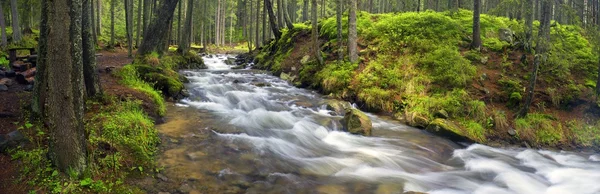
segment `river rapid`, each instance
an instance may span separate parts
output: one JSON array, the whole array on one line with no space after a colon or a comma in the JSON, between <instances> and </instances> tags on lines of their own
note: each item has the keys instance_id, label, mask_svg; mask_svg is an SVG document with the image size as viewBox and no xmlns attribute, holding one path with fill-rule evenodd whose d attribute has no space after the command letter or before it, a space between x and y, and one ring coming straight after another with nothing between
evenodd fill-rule
<instances>
[{"instance_id":1,"label":"river rapid","mask_svg":"<svg viewBox=\"0 0 600 194\"><path fill-rule=\"evenodd\" d=\"M325 97L313 91L297 88L265 72L250 70L232 70L223 62L227 56L219 55L204 58L208 70L181 72L191 81L186 86L191 96L170 107L167 123L159 125L159 129L166 137L165 148L159 158L159 165L164 166L165 182L177 180L184 185L176 188L181 192L220 193L401 193L409 191L432 193L479 193L483 194L506 193L533 194L600 193L600 154L557 151L495 148L477 144L464 147L385 117L367 113L373 123L373 136L368 137L353 135L343 131L340 122L341 116L333 116L323 107Z\"/></svg>"}]
</instances>

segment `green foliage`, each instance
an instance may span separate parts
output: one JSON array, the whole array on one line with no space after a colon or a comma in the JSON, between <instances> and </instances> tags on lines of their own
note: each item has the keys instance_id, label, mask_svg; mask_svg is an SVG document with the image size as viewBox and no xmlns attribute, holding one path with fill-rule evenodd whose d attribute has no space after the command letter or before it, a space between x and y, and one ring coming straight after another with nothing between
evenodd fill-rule
<instances>
[{"instance_id":1,"label":"green foliage","mask_svg":"<svg viewBox=\"0 0 600 194\"><path fill-rule=\"evenodd\" d=\"M461 122L461 125L465 127L466 131L468 137L476 141L481 142L486 142L486 134L487 134L486 130L480 123L468 120L466 121Z\"/></svg>"},{"instance_id":2,"label":"green foliage","mask_svg":"<svg viewBox=\"0 0 600 194\"><path fill-rule=\"evenodd\" d=\"M524 139L536 144L549 145L555 145L559 143L563 138L562 129L562 125L554 121L552 117L548 115L536 113L531 113L524 118L520 118L515 121L516 130L520 138Z\"/></svg>"},{"instance_id":3,"label":"green foliage","mask_svg":"<svg viewBox=\"0 0 600 194\"><path fill-rule=\"evenodd\" d=\"M430 53L426 53L420 61L423 65L429 72L434 82L440 85L450 87L448 88L457 87L464 87L467 83L471 81L474 76L476 72L476 68L463 58L457 50L450 47L443 47Z\"/></svg>"},{"instance_id":4,"label":"green foliage","mask_svg":"<svg viewBox=\"0 0 600 194\"><path fill-rule=\"evenodd\" d=\"M1 57L0 55L0 67L5 67L7 69L11 67L9 67L9 63L10 61L5 57Z\"/></svg>"},{"instance_id":5,"label":"green foliage","mask_svg":"<svg viewBox=\"0 0 600 194\"><path fill-rule=\"evenodd\" d=\"M166 111L166 106L163 98L160 92L155 90L150 84L142 80L139 76L134 65L126 65L115 73L121 78L120 82L125 85L132 88L140 91L148 95L153 101L153 102L157 107L156 113L160 116L164 115Z\"/></svg>"},{"instance_id":6,"label":"green foliage","mask_svg":"<svg viewBox=\"0 0 600 194\"><path fill-rule=\"evenodd\" d=\"M324 90L328 93L333 93L339 96L346 96L342 94L349 92L347 90L353 77L355 69L358 68L358 65L347 62L343 63L335 63L326 65L324 69L320 71L317 75L322 81L322 85Z\"/></svg>"},{"instance_id":7,"label":"green foliage","mask_svg":"<svg viewBox=\"0 0 600 194\"><path fill-rule=\"evenodd\" d=\"M576 142L584 146L591 147L600 147L600 121L596 122L596 123L591 125L581 121L577 120L573 120L568 122L567 121L566 127L568 127L573 133L575 137L574 138Z\"/></svg>"},{"instance_id":8,"label":"green foliage","mask_svg":"<svg viewBox=\"0 0 600 194\"><path fill-rule=\"evenodd\" d=\"M479 63L481 63L480 62L482 58L481 53L477 51L471 50L469 50L463 54L464 58L472 62Z\"/></svg>"}]
</instances>

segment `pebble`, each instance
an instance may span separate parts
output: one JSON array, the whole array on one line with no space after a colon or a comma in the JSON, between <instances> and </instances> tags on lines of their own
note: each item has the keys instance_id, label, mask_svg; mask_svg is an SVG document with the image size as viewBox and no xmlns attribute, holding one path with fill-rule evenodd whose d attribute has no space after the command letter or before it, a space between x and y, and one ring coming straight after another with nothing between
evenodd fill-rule
<instances>
[{"instance_id":1,"label":"pebble","mask_svg":"<svg viewBox=\"0 0 600 194\"><path fill-rule=\"evenodd\" d=\"M162 181L165 182L169 181L167 180L169 179L165 176L161 174L157 174L156 177Z\"/></svg>"}]
</instances>

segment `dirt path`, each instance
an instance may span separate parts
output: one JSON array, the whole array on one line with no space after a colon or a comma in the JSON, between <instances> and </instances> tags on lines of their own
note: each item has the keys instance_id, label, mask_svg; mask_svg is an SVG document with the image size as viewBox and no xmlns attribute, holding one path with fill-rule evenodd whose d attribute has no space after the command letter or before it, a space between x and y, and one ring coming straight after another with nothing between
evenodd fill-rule
<instances>
[{"instance_id":1,"label":"dirt path","mask_svg":"<svg viewBox=\"0 0 600 194\"><path fill-rule=\"evenodd\" d=\"M27 86L16 83L9 87L9 91L4 92L0 92L0 113L6 116L0 116L0 134L6 134L17 129L18 127L23 125L24 118L23 107L26 106L31 98L31 92L26 90ZM131 63L132 59L128 58L126 50L118 50L114 52L103 51L99 53L103 55L97 58L100 79L103 90L109 94L113 94L120 97L126 96L132 94L137 97L139 92L135 91L120 85L117 78L110 73L126 64ZM0 153L0 185L0 193L26 193L33 188L24 183L17 182L20 174L17 165L17 161L12 161L10 156L4 153ZM107 71L108 67L112 70Z\"/></svg>"}]
</instances>

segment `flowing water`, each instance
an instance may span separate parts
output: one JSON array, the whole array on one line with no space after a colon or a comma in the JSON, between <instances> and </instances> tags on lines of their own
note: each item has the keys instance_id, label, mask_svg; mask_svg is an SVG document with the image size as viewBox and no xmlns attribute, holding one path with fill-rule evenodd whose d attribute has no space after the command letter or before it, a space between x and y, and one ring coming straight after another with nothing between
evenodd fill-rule
<instances>
[{"instance_id":1,"label":"flowing water","mask_svg":"<svg viewBox=\"0 0 600 194\"><path fill-rule=\"evenodd\" d=\"M501 149L475 144L465 148L442 138L434 136L384 117L368 114L373 122L373 136L367 137L352 135L341 130L340 116L332 116L323 107L324 97L310 90L300 89L264 72L245 70L230 71L223 62L225 56L204 59L210 70L182 72L192 81L186 86L192 95L169 110L173 116L159 129L170 138L170 144L159 159L167 176L184 180L196 190L207 193L400 193L408 191L435 193L519 193L527 194L544 193L600 193L600 155L525 149Z\"/></svg>"}]
</instances>

